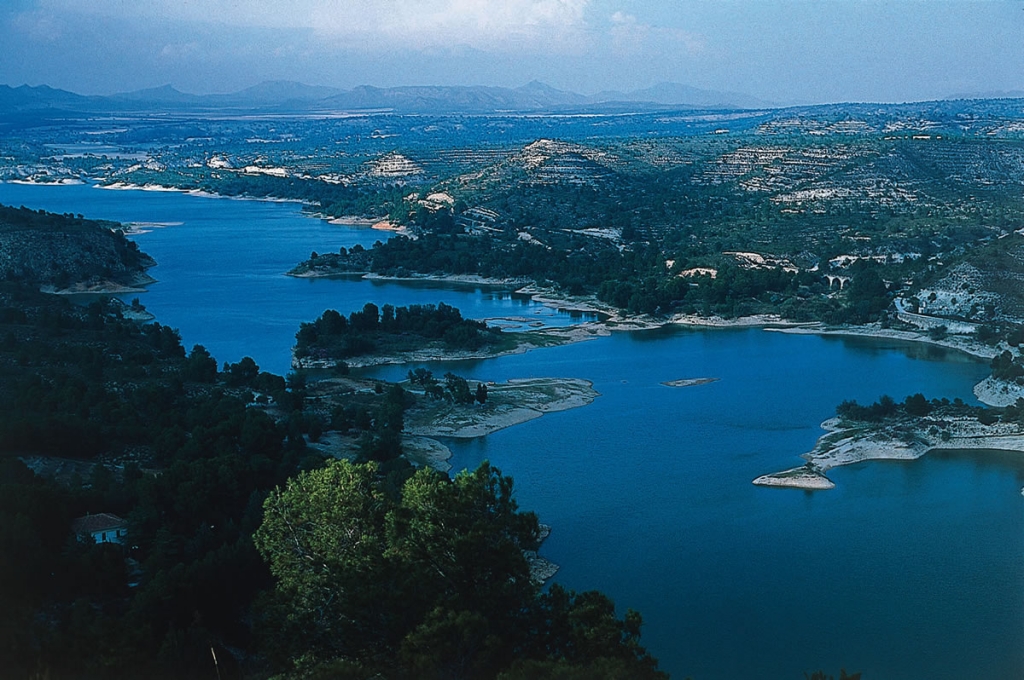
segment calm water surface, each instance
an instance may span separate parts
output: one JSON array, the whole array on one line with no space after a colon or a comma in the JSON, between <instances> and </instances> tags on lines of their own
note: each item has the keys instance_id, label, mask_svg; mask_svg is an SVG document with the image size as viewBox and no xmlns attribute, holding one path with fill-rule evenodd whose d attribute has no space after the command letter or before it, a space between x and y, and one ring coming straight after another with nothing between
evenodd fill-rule
<instances>
[{"instance_id":1,"label":"calm water surface","mask_svg":"<svg viewBox=\"0 0 1024 680\"><path fill-rule=\"evenodd\" d=\"M842 399L873 400L885 393L900 399L915 392L973 401L971 386L988 373L984 365L957 354L890 342L785 335L755 330L717 331L663 330L630 334L491 360L430 366L490 381L538 375L590 378L602 396L588 407L555 414L469 442L451 442L456 469L488 459L516 478L519 502L555 527L543 553L563 566L555 580L573 589L597 588L645 615L645 642L676 679L797 678L813 668L863 670L865 680L1024 678L1024 457L996 453L932 454L912 463L868 463L832 471L837 489L817 493L753 487L750 479L797 463L821 433L819 425ZM281 274L308 254L381 239L377 232L333 226L301 216L296 205L205 199L175 194L101 191L87 187L30 187L0 184L0 202L125 221L179 223L133 237L161 263L151 273L161 281L140 297L160 321L181 329L186 344L203 343L222 361L252 355L263 368L284 373L296 326L330 307L349 313L369 301L399 305L444 300L473 318L535 314L549 323L567 323L570 318L494 291L345 280L295 280ZM661 381L716 376L717 383L687 388L666 388ZM377 376L401 378L408 366L376 369Z\"/></svg>"},{"instance_id":2,"label":"calm water surface","mask_svg":"<svg viewBox=\"0 0 1024 680\"><path fill-rule=\"evenodd\" d=\"M290 370L290 350L300 323L313 320L329 307L345 313L361 309L365 303L405 305L446 303L458 306L467 318L525 316L549 326L573 324L574 317L497 289L426 282L400 284L359 279L334 280L289 278L283 274L316 251L322 254L358 244L367 247L390 236L389 232L333 225L302 215L298 204L199 197L176 192L103 190L87 185L61 186L20 185L0 182L0 203L137 224L141 232L133 237L143 250L155 258L159 264L148 272L159 281L138 297L160 322L179 329L186 349L202 343L221 362L252 356L262 369L283 375Z\"/></svg>"}]
</instances>

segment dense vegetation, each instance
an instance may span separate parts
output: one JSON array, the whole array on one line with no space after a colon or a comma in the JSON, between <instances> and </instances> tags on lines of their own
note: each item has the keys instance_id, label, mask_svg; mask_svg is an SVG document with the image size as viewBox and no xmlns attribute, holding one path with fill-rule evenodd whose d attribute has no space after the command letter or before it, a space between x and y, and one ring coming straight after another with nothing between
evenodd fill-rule
<instances>
[{"instance_id":1,"label":"dense vegetation","mask_svg":"<svg viewBox=\"0 0 1024 680\"><path fill-rule=\"evenodd\" d=\"M907 296L939 282L960 263L980 267L982 276L958 296L962 300L986 291L1004 298L1001 305L982 295L973 310L943 310L943 315L990 322L1024 317L1019 291L1024 264L1014 231L1024 210L1014 184L1024 175L1024 151L1019 143L972 139L866 135L831 139L828 144L810 136L770 137L761 133L719 140L680 138L644 141L611 139L574 143L541 139L476 172L454 177L409 177L418 189L386 208L392 219L411 228L414 238L394 238L371 249L324 254L300 264L295 271L323 273L370 271L387 276L471 274L538 283L571 295L590 295L627 312L661 315L678 312L730 316L770 312L795 320L834 323L893 322L894 315L886 313L895 294Z\"/></svg>"},{"instance_id":2,"label":"dense vegetation","mask_svg":"<svg viewBox=\"0 0 1024 680\"><path fill-rule=\"evenodd\" d=\"M18 284L0 284L0 596L0 668L14 677L97 678L263 677L277 671L289 677L363 677L365 671L384 677L555 677L584 673L589 677L664 677L638 642L640 618L632 613L619 620L610 601L598 593L571 593L555 588L543 595L529 578L522 551L537 548L536 517L516 510L510 479L486 466L453 482L437 474L414 471L398 454L408 393L396 384L350 397L326 418L308 403L304 378L267 375L249 357L221 368L201 345L186 353L174 329L123 319L120 304L108 301L81 307ZM332 550L331 570L309 572L287 560L279 531L306 504L309 549ZM111 512L128 519L126 544L94 544L71 535L71 520L89 513ZM361 458L382 463L325 465L324 455L306 446L328 428L362 438ZM434 307L395 313L403 328L443 335L463 322L455 309ZM299 499L293 490L344 472L361 480L358 486L331 485L331 495ZM342 551L343 543L321 544L314 530L333 537L350 533L353 520L368 532L358 554ZM453 400L470 393L464 379L444 377Z\"/></svg>"},{"instance_id":3,"label":"dense vegetation","mask_svg":"<svg viewBox=\"0 0 1024 680\"><path fill-rule=\"evenodd\" d=\"M996 379L1024 384L1024 356L1018 355L1015 358L1009 350L1006 350L994 357L991 363L992 375Z\"/></svg>"},{"instance_id":4,"label":"dense vegetation","mask_svg":"<svg viewBox=\"0 0 1024 680\"><path fill-rule=\"evenodd\" d=\"M172 186L231 195L284 197L303 201L313 214L385 218L409 228L419 240L395 240L365 253L322 254L299 267L308 271L372 271L383 274L472 274L534 281L573 295L590 294L622 310L652 314L686 313L736 315L771 311L795 320L859 323L880 320L895 293L913 294L944 277L957 263L970 262L991 275L968 296L985 290L1005 298L981 321L1024 320L1020 254L1009 247L1024 212L1018 185L1024 176L1024 146L1019 138L1020 109L1009 101L960 101L872 107L849 105L746 113L729 118L727 135L712 118L644 113L595 119L564 117L363 116L337 120L133 122L109 141L127 146L146 140L151 149L147 163L81 156L52 158L47 150L80 140L82 132L58 127L23 131L0 145L11 165L0 172L24 173L33 168L40 179L102 176L107 181ZM870 261L887 293L859 295L825 276L854 277ZM697 269L717 270L715 282L684 273ZM766 257L761 264L735 257L744 251ZM973 315L965 310L946 310L951 317ZM978 318L986 303L979 297Z\"/></svg>"},{"instance_id":5,"label":"dense vegetation","mask_svg":"<svg viewBox=\"0 0 1024 680\"><path fill-rule=\"evenodd\" d=\"M515 508L510 481L488 466L453 480L413 469L400 457L404 413L413 396L395 384L353 390L329 408L310 403L304 377L267 375L249 358L222 367L199 345L187 353L173 329L126 320L115 302L79 307L37 294L38 287L129 281L151 262L110 223L3 207L0 218L0 518L0 669L17 676L90 678L290 676L299 677L659 677L639 642L639 616L618 619L606 596L536 588L523 571L522 551L536 547L536 518ZM673 124L664 115L610 117L600 134L584 119L365 116L341 121L132 121L110 143L150 148L148 162L74 154L56 157L53 144L81 142L78 127L15 130L1 141L4 176L93 177L247 196L302 199L312 213L390 218L415 236L313 257L298 269L317 273L468 274L532 281L640 314L777 312L796 320L897 323L889 307L895 296L909 294L912 311L930 310L956 321L979 322L978 339L1010 346L992 361L993 376L1021 383L1024 255L1020 233L1024 163L1017 104L942 102L898 107L826 107L737 117L728 135L708 135L720 122ZM444 305L392 309L369 305L347 317L332 311L298 329L296 357L329 361L436 346L472 350L500 345L506 338ZM988 409L915 395L898 402L886 396L867 406L845 401L836 411L845 420L873 423L928 417L940 428L955 418L1024 423L1024 404ZM72 517L105 510L129 518L127 549L77 542L68 533ZM484 402L462 378L412 373L429 398ZM356 441L356 464L331 463L307 446L329 430ZM496 128L508 142L493 146Z\"/></svg>"},{"instance_id":6,"label":"dense vegetation","mask_svg":"<svg viewBox=\"0 0 1024 680\"><path fill-rule=\"evenodd\" d=\"M428 470L418 472L395 494L388 494L373 466L338 462L298 476L266 500L264 521L256 536L257 547L269 562L277 583L272 596L262 605L268 649L278 663L305 677L361 678L368 677L471 678L563 677L571 671L594 678L666 678L639 643L640 615L631 611L617 620L612 603L598 592L573 593L556 586L544 594L531 578L523 551L536 549L540 536L535 515L519 512L512 496L512 480L485 464L452 480Z\"/></svg>"},{"instance_id":7,"label":"dense vegetation","mask_svg":"<svg viewBox=\"0 0 1024 680\"><path fill-rule=\"evenodd\" d=\"M26 282L37 286L46 285L61 289L77 283L86 284L108 281L130 285L154 261L139 250L135 242L126 239L118 223L85 219L82 215L58 214L0 205L0 280Z\"/></svg>"},{"instance_id":8,"label":"dense vegetation","mask_svg":"<svg viewBox=\"0 0 1024 680\"><path fill-rule=\"evenodd\" d=\"M920 418L931 416L941 425L943 418L955 418L968 417L977 419L981 424L990 425L999 422L1015 423L1024 426L1024 399L1019 399L1017 403L1003 408L994 408L968 405L958 397L952 401L946 398L929 400L921 393L908 396L903 402L898 402L888 395L884 395L870 405L862 405L853 400L843 401L836 409L837 416L843 420L870 423L877 423L909 417Z\"/></svg>"},{"instance_id":9,"label":"dense vegetation","mask_svg":"<svg viewBox=\"0 0 1024 680\"><path fill-rule=\"evenodd\" d=\"M307 458L301 428L253 404L250 382L268 390L282 416L301 407L302 393L287 389L282 378L228 366L220 373L214 360L198 345L187 356L174 330L155 324L144 326L122 319L117 305L97 303L85 308L11 284L4 284L0 356L0 482L4 487L0 502L0 582L4 590L0 626L5 632L0 666L13 675L39 674L54 677L181 677L208 670L211 645L231 664L227 647L253 650L250 626L245 623L253 598L271 583L269 573L252 544L251 535L260 522L262 496L302 466L320 460ZM81 544L70 533L71 519L89 513L112 512L129 520L126 546ZM23 459L45 475L39 478L17 457L37 453Z\"/></svg>"},{"instance_id":10,"label":"dense vegetation","mask_svg":"<svg viewBox=\"0 0 1024 680\"><path fill-rule=\"evenodd\" d=\"M485 346L503 343L502 332L479 321L464 319L458 309L444 303L436 305L411 305L407 307L384 306L380 308L368 302L361 311L352 312L347 318L334 310L327 310L314 322L301 324L296 336L295 356L300 360L338 360L370 354L386 355L417 350L438 342L449 350L477 350Z\"/></svg>"}]
</instances>

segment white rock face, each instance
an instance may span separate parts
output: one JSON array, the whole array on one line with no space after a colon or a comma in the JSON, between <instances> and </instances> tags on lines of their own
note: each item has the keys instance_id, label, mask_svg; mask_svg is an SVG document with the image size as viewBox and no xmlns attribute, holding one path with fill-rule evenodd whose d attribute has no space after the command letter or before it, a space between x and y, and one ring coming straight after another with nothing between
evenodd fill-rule
<instances>
[{"instance_id":1,"label":"white rock face","mask_svg":"<svg viewBox=\"0 0 1024 680\"><path fill-rule=\"evenodd\" d=\"M413 161L401 154L397 153L389 153L370 163L369 172L370 176L383 177L400 177L421 174L423 173L423 169Z\"/></svg>"}]
</instances>

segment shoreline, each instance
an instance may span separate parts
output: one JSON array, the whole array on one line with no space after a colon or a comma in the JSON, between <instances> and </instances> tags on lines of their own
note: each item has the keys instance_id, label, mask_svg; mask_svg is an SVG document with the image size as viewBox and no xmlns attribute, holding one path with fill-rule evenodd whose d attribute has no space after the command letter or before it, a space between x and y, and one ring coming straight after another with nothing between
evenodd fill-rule
<instances>
[{"instance_id":1,"label":"shoreline","mask_svg":"<svg viewBox=\"0 0 1024 680\"><path fill-rule=\"evenodd\" d=\"M523 279L498 279L474 275L429 275L391 276L365 271L343 271L329 272L310 270L299 272L295 272L296 267L284 274L296 278L357 278L374 281L389 282L428 282L435 283L509 288L522 285ZM400 230L385 230L394 232L402 234ZM373 229L377 227L367 227Z\"/></svg>"},{"instance_id":2,"label":"shoreline","mask_svg":"<svg viewBox=\"0 0 1024 680\"><path fill-rule=\"evenodd\" d=\"M287 276L306 278L359 276L371 280L394 281L422 281L453 285L516 287L513 293L529 296L532 301L555 309L605 317L599 322L586 322L556 329L550 328L535 331L557 339L554 343L537 345L526 343L508 351L495 353L469 353L459 356L430 355L425 357L408 357L412 361L483 359L525 352L545 346L578 342L608 335L613 331L654 329L669 326L715 329L756 328L783 333L872 338L921 343L961 352L978 359L991 359L999 353L999 349L954 336L939 340L931 339L926 332L884 329L876 324L828 328L823 322L789 322L777 314L766 313L728 319L718 316L676 315L666 320L656 320L644 315L628 315L589 296L577 298L563 296L524 279L512 278L499 279L472 275L416 275L405 277L385 276L368 272L324 273L310 271ZM315 207L304 200L267 196L230 196L207 191L149 183L142 185L118 181L110 184L58 181L39 184L88 184L99 189L182 193L199 197L279 203L294 203L310 207ZM40 289L44 292L61 295L119 295L145 292L145 287L158 281L144 274L127 284L106 281L90 287L80 283L61 291L49 286ZM1001 407L1015 403L1016 399L1024 397L1024 386L995 380L990 376L975 385L974 394L985 405ZM313 212L309 217L324 220L333 225L371 228L408 235L408 228L387 221L353 216L332 216ZM395 357L380 361L352 364L358 367L402 362L402 358ZM141 223L140 229L169 226L174 224ZM7 180L14 183L36 183L24 180ZM137 226L128 224L128 234Z\"/></svg>"},{"instance_id":3,"label":"shoreline","mask_svg":"<svg viewBox=\"0 0 1024 680\"><path fill-rule=\"evenodd\" d=\"M974 386L973 392L978 400L987 405L997 407L1003 407L1015 404L1018 399L1024 398L1024 385L996 379L990 376Z\"/></svg>"},{"instance_id":4,"label":"shoreline","mask_svg":"<svg viewBox=\"0 0 1024 680\"><path fill-rule=\"evenodd\" d=\"M179 193L204 198L208 198L232 200L243 200L276 203L291 203L306 206L310 204L304 200L270 196L259 197L251 196L238 196L226 195L199 189L192 189L149 183L142 185L124 182L116 182L109 184L102 184L96 183L92 184L93 188L105 190L122 191L137 191Z\"/></svg>"},{"instance_id":5,"label":"shoreline","mask_svg":"<svg viewBox=\"0 0 1024 680\"><path fill-rule=\"evenodd\" d=\"M538 349L576 343L610 335L610 331L591 323L560 327L551 327L526 331L515 331L516 334L536 336L541 342L524 341L509 349L493 351L446 350L439 348L430 348L389 355L374 355L335 360L331 359L310 359L298 360L294 355L294 346L292 350L292 368L298 370L321 369L331 369L343 360L351 369L370 368L378 366L423 363L438 361L457 361L480 360L526 353Z\"/></svg>"},{"instance_id":6,"label":"shoreline","mask_svg":"<svg viewBox=\"0 0 1024 680\"><path fill-rule=\"evenodd\" d=\"M932 451L945 450L981 450L1004 451L1024 454L1024 428L1013 424L999 423L983 425L973 418L957 417L946 419L925 416L914 420L912 424L902 421L893 424L872 426L867 424L843 425L838 418L830 418L820 425L827 432L819 438L814 448L801 456L808 462L802 466L760 476L752 481L753 485L817 490L834 488L835 484L825 475L828 471L837 467L875 460L915 460Z\"/></svg>"},{"instance_id":7,"label":"shoreline","mask_svg":"<svg viewBox=\"0 0 1024 680\"><path fill-rule=\"evenodd\" d=\"M932 339L926 332L908 331L882 328L876 324L856 326L827 327L821 322L809 322L805 324L785 327L768 327L764 330L780 333L856 337L864 337L921 343L961 352L976 358L990 360L999 354L999 349L974 341L959 339L955 336L941 340Z\"/></svg>"},{"instance_id":8,"label":"shoreline","mask_svg":"<svg viewBox=\"0 0 1024 680\"><path fill-rule=\"evenodd\" d=\"M601 394L594 389L591 381L578 378L527 378L508 380L502 383L488 383L488 395L486 404L454 405L444 403L430 404L425 408L409 414L405 432L411 436L428 438L445 437L456 439L471 439L486 436L494 432L539 418L545 414L569 410L589 405ZM472 382L483 382L473 378Z\"/></svg>"},{"instance_id":9,"label":"shoreline","mask_svg":"<svg viewBox=\"0 0 1024 680\"><path fill-rule=\"evenodd\" d=\"M40 292L56 295L70 296L81 295L116 295L147 292L145 286L157 283L156 279L143 272L135 275L129 283L122 283L108 280L90 284L80 282L66 288L59 289L51 285L40 286Z\"/></svg>"},{"instance_id":10,"label":"shoreline","mask_svg":"<svg viewBox=\"0 0 1024 680\"><path fill-rule=\"evenodd\" d=\"M582 298L560 297L553 295L553 291L529 284L511 291L516 294L527 296L535 303L566 312L597 315L603 318L562 327L550 327L527 331L553 338L555 342L542 344L524 343L513 349L494 353L473 352L455 353L416 353L401 357L384 357L348 363L352 368L423 361L453 361L483 359L522 353L548 346L567 344L608 336L617 331L651 330L674 326L698 329L744 329L759 328L765 331L781 333L890 340L924 344L962 353L979 360L989 360L999 354L999 349L957 336L936 340L921 332L883 328L876 324L830 327L819 321L805 322L788 321L776 314L758 314L728 319L718 316L676 315L666 320L654 319L645 315L629 316L590 297ZM974 386L974 393L980 402L990 406L1001 407L1015 403L1018 397L1024 398L1024 386L998 381L989 376ZM391 277L369 273L353 272L350 276L389 281L429 281L453 285L464 285L505 287L518 284L517 280L487 278L476 276L437 276ZM341 277L347 275L315 273L292 274L288 276L307 277Z\"/></svg>"}]
</instances>

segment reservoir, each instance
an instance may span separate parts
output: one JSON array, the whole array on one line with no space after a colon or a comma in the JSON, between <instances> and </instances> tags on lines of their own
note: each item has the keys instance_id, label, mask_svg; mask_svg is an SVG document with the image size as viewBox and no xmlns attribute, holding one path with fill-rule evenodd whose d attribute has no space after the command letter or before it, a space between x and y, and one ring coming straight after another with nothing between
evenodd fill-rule
<instances>
[{"instance_id":1,"label":"reservoir","mask_svg":"<svg viewBox=\"0 0 1024 680\"><path fill-rule=\"evenodd\" d=\"M800 678L805 671L862 671L866 680L1024 678L1024 458L995 453L935 454L910 463L873 462L831 470L837 489L821 492L753 487L753 477L795 465L822 433L819 425L844 398L870 403L884 393L899 399L914 393L973 401L972 386L989 373L984 363L926 346L865 339L844 339L751 330L661 330L631 333L491 360L430 365L435 374L450 370L481 381L544 376L587 378L602 395L590 406L549 415L477 440L449 442L456 470L489 460L515 479L519 503L554 528L541 553L562 566L555 581L575 590L598 589L645 616L643 641L675 679L722 680L745 677ZM558 325L572 322L570 317L493 289L341 279L310 280L285 277L282 273L310 254L385 239L385 233L338 226L304 216L295 204L203 198L168 192L106 191L84 186L49 187L0 184L0 203L144 224L133 238L160 263L150 272L159 282L138 297L161 322L181 330L185 347L203 343L221 363L250 355L266 370L285 374L296 329L329 307L348 314L368 302L399 305L447 302L474 318L519 315ZM665 387L664 380L715 377L715 383L679 388ZM401 379L409 366L375 369L376 376Z\"/></svg>"}]
</instances>

